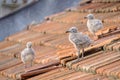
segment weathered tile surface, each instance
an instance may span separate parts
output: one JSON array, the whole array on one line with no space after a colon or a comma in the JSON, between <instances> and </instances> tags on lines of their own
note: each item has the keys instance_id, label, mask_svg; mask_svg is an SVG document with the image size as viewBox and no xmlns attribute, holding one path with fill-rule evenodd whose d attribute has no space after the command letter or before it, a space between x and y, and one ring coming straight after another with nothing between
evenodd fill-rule
<instances>
[{"instance_id":1,"label":"weathered tile surface","mask_svg":"<svg viewBox=\"0 0 120 80\"><path fill-rule=\"evenodd\" d=\"M34 27L30 27L30 29L17 33L8 37L2 42L0 42L0 79L5 80L10 80L15 79L15 80L21 77L30 80L99 80L97 79L104 80L119 80L120 78L120 54L119 56L120 50L120 28L119 24L120 20L119 16L120 14L120 5L119 0L86 0L82 1L81 5L73 8L67 9L64 11L60 13L46 17L44 22L40 24L35 25ZM93 40L93 37L86 27L87 20L83 18L89 13L93 13L97 19L101 19L103 23L104 27L104 28L100 30L96 33L99 38L99 39L95 41L92 45L85 49L85 58L79 62L75 63L77 57L76 54L76 50L75 50L73 45L69 42L68 38L68 34L64 32L73 26L77 26L78 30L83 33L89 35ZM30 40L33 44L33 48L35 49L36 55L33 66L25 70L24 67L23 63L21 63L20 58L20 54L22 50L26 47L25 44ZM61 64L65 66L61 66L61 65ZM71 69L73 70L68 70Z\"/></svg>"}]
</instances>

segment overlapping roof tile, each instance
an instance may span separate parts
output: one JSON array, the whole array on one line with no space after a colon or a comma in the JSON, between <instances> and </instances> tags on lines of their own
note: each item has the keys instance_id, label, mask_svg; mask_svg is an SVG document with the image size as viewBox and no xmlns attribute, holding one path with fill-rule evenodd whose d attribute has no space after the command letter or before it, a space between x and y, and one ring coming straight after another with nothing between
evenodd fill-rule
<instances>
[{"instance_id":1,"label":"overlapping roof tile","mask_svg":"<svg viewBox=\"0 0 120 80\"><path fill-rule=\"evenodd\" d=\"M3 80L23 79L23 80L27 79L28 80L99 80L97 79L104 80L119 80L120 78L120 54L119 56L120 50L120 28L119 24L120 20L119 19L120 7L119 0L84 0L80 5L72 9L73 8L67 9L67 10L57 14L49 16L46 17L44 22L40 24L35 25L34 27L30 27L29 29L15 34L8 37L2 42L0 42L0 79ZM83 33L89 35L93 40L93 37L88 30L86 26L86 22L88 21L83 18L89 13L94 13L95 17L102 20L104 27L104 28L97 32L98 40L95 41L92 45L85 49L85 58L79 62L75 62L77 57L75 53L76 53L76 50L75 50L73 45L68 41L68 35L64 33L67 30L71 27L73 26L77 26L78 30ZM35 49L36 55L33 66L26 69L24 69L24 66L20 59L20 54L22 50L26 47L25 44L30 40L33 44L33 48Z\"/></svg>"},{"instance_id":2,"label":"overlapping roof tile","mask_svg":"<svg viewBox=\"0 0 120 80\"><path fill-rule=\"evenodd\" d=\"M88 73L87 74L83 72L77 72L73 70L71 70L64 68L58 68L56 69L41 75L39 75L35 77L28 79L29 80L36 80L34 79L43 80L79 80L83 79L84 80L90 80L99 79L103 80L107 77L104 77L99 75L95 75ZM106 80L108 80L107 78Z\"/></svg>"}]
</instances>

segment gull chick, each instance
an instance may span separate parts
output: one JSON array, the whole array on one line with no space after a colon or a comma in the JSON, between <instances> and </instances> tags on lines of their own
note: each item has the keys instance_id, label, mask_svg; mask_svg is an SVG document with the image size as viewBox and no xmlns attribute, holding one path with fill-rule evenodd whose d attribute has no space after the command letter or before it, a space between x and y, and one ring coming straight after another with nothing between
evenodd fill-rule
<instances>
[{"instance_id":1,"label":"gull chick","mask_svg":"<svg viewBox=\"0 0 120 80\"><path fill-rule=\"evenodd\" d=\"M33 61L35 56L35 52L33 48L32 47L32 42L27 42L26 47L21 53L21 59L25 66L26 69L27 67L27 63L31 63L30 64L32 67L32 63Z\"/></svg>"},{"instance_id":2,"label":"gull chick","mask_svg":"<svg viewBox=\"0 0 120 80\"><path fill-rule=\"evenodd\" d=\"M85 18L89 19L87 21L87 26L90 33L94 35L95 40L98 38L95 33L102 28L103 28L103 25L101 20L97 19L95 19L93 14L88 14Z\"/></svg>"},{"instance_id":3,"label":"gull chick","mask_svg":"<svg viewBox=\"0 0 120 80\"><path fill-rule=\"evenodd\" d=\"M79 62L80 58L80 53L81 55L80 50L82 50L82 60L84 57L84 48L88 47L92 42L92 41L88 36L83 34L82 32L78 32L78 29L76 27L72 27L67 31L65 32L68 33L69 33L69 41L73 44L77 51L78 59Z\"/></svg>"}]
</instances>

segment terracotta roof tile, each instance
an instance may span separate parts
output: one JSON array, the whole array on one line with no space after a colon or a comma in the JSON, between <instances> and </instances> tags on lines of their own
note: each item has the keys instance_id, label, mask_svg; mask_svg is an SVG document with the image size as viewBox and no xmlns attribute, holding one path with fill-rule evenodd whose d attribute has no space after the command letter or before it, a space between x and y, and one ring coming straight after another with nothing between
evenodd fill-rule
<instances>
[{"instance_id":1,"label":"terracotta roof tile","mask_svg":"<svg viewBox=\"0 0 120 80\"><path fill-rule=\"evenodd\" d=\"M96 35L100 35L104 36L111 35L109 34L113 35L118 32L120 32L119 28L117 32L117 30L118 26L113 25L113 26L106 27L102 29L97 32L96 31Z\"/></svg>"},{"instance_id":2,"label":"terracotta roof tile","mask_svg":"<svg viewBox=\"0 0 120 80\"><path fill-rule=\"evenodd\" d=\"M92 3L88 4L78 7L78 10L77 11L82 12L86 13L84 12L89 12L90 9L92 11L90 12L99 13L114 12L118 12L120 10L119 7L119 3L118 2L116 3ZM114 4L115 4L115 5L114 6ZM100 6L100 7L99 8L99 6Z\"/></svg>"},{"instance_id":3,"label":"terracotta roof tile","mask_svg":"<svg viewBox=\"0 0 120 80\"><path fill-rule=\"evenodd\" d=\"M47 55L46 53L46 55L38 57L35 59L35 63L44 63L42 64L47 63L48 63L55 60L58 60L58 56L54 54L49 54Z\"/></svg>"},{"instance_id":4,"label":"terracotta roof tile","mask_svg":"<svg viewBox=\"0 0 120 80\"><path fill-rule=\"evenodd\" d=\"M1 65L0 65L0 71L7 69L16 65L20 64L21 62L21 61L15 58L9 58L8 56L7 59L5 58L5 56L2 56L3 58L1 58L2 60L0 60L0 63ZM2 74L2 72L0 72ZM6 59L6 60L5 59ZM4 61L3 61L4 60Z\"/></svg>"},{"instance_id":5,"label":"terracotta roof tile","mask_svg":"<svg viewBox=\"0 0 120 80\"><path fill-rule=\"evenodd\" d=\"M41 69L36 71L32 71L22 74L21 77L22 79L26 79L32 76L35 76L36 75L45 73L55 69L59 67L60 66L52 66L50 67Z\"/></svg>"},{"instance_id":6,"label":"terracotta roof tile","mask_svg":"<svg viewBox=\"0 0 120 80\"><path fill-rule=\"evenodd\" d=\"M1 64L5 63L13 58L11 57L0 55L0 62Z\"/></svg>"},{"instance_id":7,"label":"terracotta roof tile","mask_svg":"<svg viewBox=\"0 0 120 80\"><path fill-rule=\"evenodd\" d=\"M47 76L54 74L61 71L63 68L57 68L59 69L55 69L44 74L38 75L27 80L33 80L40 79ZM64 68L64 70L65 70L65 69Z\"/></svg>"},{"instance_id":8,"label":"terracotta roof tile","mask_svg":"<svg viewBox=\"0 0 120 80\"><path fill-rule=\"evenodd\" d=\"M95 1L97 0L92 0L93 3L111 3L116 2L120 2L120 0L99 0Z\"/></svg>"},{"instance_id":9,"label":"terracotta roof tile","mask_svg":"<svg viewBox=\"0 0 120 80\"><path fill-rule=\"evenodd\" d=\"M49 75L49 76L47 76L41 79L41 80L49 80L49 79L53 79L53 80L57 78L65 76L65 75L71 74L71 73L74 73L75 71L71 71L71 70L63 70L63 71L54 74L54 75ZM40 80L40 79L39 80Z\"/></svg>"},{"instance_id":10,"label":"terracotta roof tile","mask_svg":"<svg viewBox=\"0 0 120 80\"><path fill-rule=\"evenodd\" d=\"M85 4L85 6L79 6L79 9L83 9L81 10L88 9L92 9L95 8L93 9L100 8L99 6L104 7L106 6L102 6L105 4L97 3L95 4L93 3L89 4ZM110 4L106 4L109 5L114 4L112 3Z\"/></svg>"},{"instance_id":11,"label":"terracotta roof tile","mask_svg":"<svg viewBox=\"0 0 120 80\"><path fill-rule=\"evenodd\" d=\"M111 64L119 60L119 57L115 57L117 58L110 59L109 61L106 61L101 64L101 63L96 65L91 68L93 70L95 70L101 67L103 67L109 64ZM109 72L109 74L110 74L110 73Z\"/></svg>"},{"instance_id":12,"label":"terracotta roof tile","mask_svg":"<svg viewBox=\"0 0 120 80\"><path fill-rule=\"evenodd\" d=\"M4 76L0 75L0 79L3 80L13 80Z\"/></svg>"},{"instance_id":13,"label":"terracotta roof tile","mask_svg":"<svg viewBox=\"0 0 120 80\"><path fill-rule=\"evenodd\" d=\"M47 68L52 66L56 66L60 64L60 60L55 60L48 63L40 64L35 64L34 66L30 67L25 70L26 72L30 72L41 69ZM60 65L60 67L61 67L61 66Z\"/></svg>"},{"instance_id":14,"label":"terracotta roof tile","mask_svg":"<svg viewBox=\"0 0 120 80\"><path fill-rule=\"evenodd\" d=\"M114 4L118 4L116 3L91 3L91 4L87 6L83 6L85 11L87 8L87 10L91 9L96 10L100 10L104 9L102 10L109 8L109 7L113 7ZM102 7L99 7L100 6ZM81 9L82 9L82 8L81 7ZM99 13L99 12L98 11L98 13Z\"/></svg>"},{"instance_id":15,"label":"terracotta roof tile","mask_svg":"<svg viewBox=\"0 0 120 80\"><path fill-rule=\"evenodd\" d=\"M52 76L52 74L56 74L54 76L57 74L55 73L59 73L65 71L67 72L69 70L62 67L48 72L47 73L36 76L30 79L27 80L29 80L42 79L47 77Z\"/></svg>"},{"instance_id":16,"label":"terracotta roof tile","mask_svg":"<svg viewBox=\"0 0 120 80\"><path fill-rule=\"evenodd\" d=\"M118 77L117 73L120 72L119 67L120 69L120 66L118 64L116 67L115 65L113 69L113 67L110 69L106 69L104 72L104 74L118 78L116 77Z\"/></svg>"},{"instance_id":17,"label":"terracotta roof tile","mask_svg":"<svg viewBox=\"0 0 120 80\"><path fill-rule=\"evenodd\" d=\"M115 62L120 60L119 55L119 51L118 53L114 52L106 52L108 53L104 52L100 52L102 53L98 52L98 54L94 56L94 54L92 57L92 54L90 58L89 56L87 57L83 60L77 63L71 64L74 60L69 62L69 60L66 64L67 67L71 67L72 69L85 71L95 73L97 73L96 69L97 70L99 70L99 68L103 67L104 69L104 65L106 68L106 65L113 64ZM107 75L103 73L106 73L103 71L100 72L97 72L100 74L102 72L102 74ZM111 76L109 75L112 73L108 72L107 76ZM115 67L111 67L114 69L115 69ZM116 76L118 75L113 75ZM107 69L109 69L108 67ZM111 71L111 68L110 69Z\"/></svg>"},{"instance_id":18,"label":"terracotta roof tile","mask_svg":"<svg viewBox=\"0 0 120 80\"><path fill-rule=\"evenodd\" d=\"M99 75L95 75L88 73L80 72L76 72L72 70L69 70L65 68L59 68L54 70L53 70L49 72L45 73L41 75L39 75L29 79L27 80L33 80L37 79L42 80L70 80L68 79L73 80L83 79L86 80L91 80L99 78L102 79L102 80L106 78L106 79L108 78Z\"/></svg>"},{"instance_id":19,"label":"terracotta roof tile","mask_svg":"<svg viewBox=\"0 0 120 80\"><path fill-rule=\"evenodd\" d=\"M81 78L81 80L83 76L84 77L91 75L89 74L88 74L78 71L80 72L77 72L64 76L60 78L59 79L60 80L61 79L62 80L62 78L68 80L66 79L70 80L69 79L75 80L73 79ZM94 75L94 77L95 77L95 76ZM58 79L57 79L57 80L58 80Z\"/></svg>"},{"instance_id":20,"label":"terracotta roof tile","mask_svg":"<svg viewBox=\"0 0 120 80\"><path fill-rule=\"evenodd\" d=\"M54 17L62 15L66 12L65 11L61 11L63 12L56 13L45 17L45 21L49 21L50 20Z\"/></svg>"},{"instance_id":21,"label":"terracotta roof tile","mask_svg":"<svg viewBox=\"0 0 120 80\"><path fill-rule=\"evenodd\" d=\"M67 12L62 15L57 16L52 19L52 21L58 22L61 23L72 23L76 24L85 22L86 20L85 21L84 16L88 15L86 14L88 13L82 14L78 12ZM80 17L80 15L81 15L81 16Z\"/></svg>"},{"instance_id":22,"label":"terracotta roof tile","mask_svg":"<svg viewBox=\"0 0 120 80\"><path fill-rule=\"evenodd\" d=\"M83 79L86 80L84 78L90 75L85 73L79 72L75 72L70 74L69 74L62 77L55 79L58 80L67 80L72 79L70 80L75 80L81 78L79 79ZM74 76L73 77L73 75L74 75ZM94 75L94 77L95 77L95 76Z\"/></svg>"},{"instance_id":23,"label":"terracotta roof tile","mask_svg":"<svg viewBox=\"0 0 120 80\"><path fill-rule=\"evenodd\" d=\"M116 40L115 40L110 43L105 45L104 48L107 52L109 50L112 51L118 51L119 53L120 49L120 39Z\"/></svg>"},{"instance_id":24,"label":"terracotta roof tile","mask_svg":"<svg viewBox=\"0 0 120 80\"><path fill-rule=\"evenodd\" d=\"M24 72L24 65L23 64L19 64L17 65L2 71L1 72L4 76L9 77L14 79L18 79L20 74Z\"/></svg>"},{"instance_id":25,"label":"terracotta roof tile","mask_svg":"<svg viewBox=\"0 0 120 80\"><path fill-rule=\"evenodd\" d=\"M76 59L76 56L71 56L73 57L68 57L64 59L61 60L61 63L64 67L66 64L66 63L72 60Z\"/></svg>"},{"instance_id":26,"label":"terracotta roof tile","mask_svg":"<svg viewBox=\"0 0 120 80\"><path fill-rule=\"evenodd\" d=\"M77 62L79 63L72 64L73 61L70 61L67 63L66 64L67 67L70 67L75 70L79 70L79 66L78 68L79 65L84 65L84 63L94 60L102 56L103 54L102 54L103 52L104 51L99 51L101 52L98 52L94 54L84 57L86 58L81 62ZM105 55L106 55L108 54L104 54Z\"/></svg>"},{"instance_id":27,"label":"terracotta roof tile","mask_svg":"<svg viewBox=\"0 0 120 80\"><path fill-rule=\"evenodd\" d=\"M35 63L46 63L50 62L54 60L58 60L58 54L57 56L56 51L57 49L53 47L39 46L33 46L34 50L35 48L36 54Z\"/></svg>"},{"instance_id":28,"label":"terracotta roof tile","mask_svg":"<svg viewBox=\"0 0 120 80\"><path fill-rule=\"evenodd\" d=\"M12 35L6 38L6 40L2 42L0 42L0 74L0 79L5 80L9 78L16 79L20 78L24 79L33 80L86 80L94 80L99 78L101 80L110 80L108 79L114 80L112 79L117 80L120 76L120 68L119 64L120 56L119 54L120 50L119 42L120 36L119 31L120 33L119 23L120 21L118 16L119 16L120 7L119 0L92 0L92 2L89 0L85 0L88 2L83 2L83 4L79 6L72 9L72 8L58 14L53 15L49 16L46 17L44 22L40 24L36 25L28 30ZM75 53L76 53L76 51L73 46L68 40L68 35L64 33L67 30L71 27L76 25L80 32L83 32L84 34L88 34L92 39L93 37L87 29L86 25L86 21L88 21L83 18L91 11L94 14L96 18L101 19L103 22L104 28L97 32L99 39L94 42L93 45L85 49L85 58L79 62L73 63L75 62L77 57ZM24 72L24 67L20 60L20 52L25 48L25 44L29 41L31 41L36 52L35 65L29 68L27 68ZM58 64L61 64L65 66L66 67L64 67ZM69 70L69 69L73 69L74 70ZM95 74L90 74L93 73Z\"/></svg>"},{"instance_id":29,"label":"terracotta roof tile","mask_svg":"<svg viewBox=\"0 0 120 80\"><path fill-rule=\"evenodd\" d=\"M59 59L62 59L66 57L72 56L76 55L74 53L77 51L73 48L69 48L67 49L63 49L57 50L56 54L58 55Z\"/></svg>"},{"instance_id":30,"label":"terracotta roof tile","mask_svg":"<svg viewBox=\"0 0 120 80\"><path fill-rule=\"evenodd\" d=\"M72 45L68 40L68 35L60 35L57 37L56 35L57 38L47 42L42 43L45 44L43 45L55 47L63 49L65 48L69 48L73 46Z\"/></svg>"},{"instance_id":31,"label":"terracotta roof tile","mask_svg":"<svg viewBox=\"0 0 120 80\"><path fill-rule=\"evenodd\" d=\"M18 34L14 35L7 37L7 40L12 41L16 41L20 42L26 39L38 36L39 34L40 36L40 33L29 31L25 31L21 33L16 33Z\"/></svg>"},{"instance_id":32,"label":"terracotta roof tile","mask_svg":"<svg viewBox=\"0 0 120 80\"><path fill-rule=\"evenodd\" d=\"M60 23L51 21L47 21L43 23L41 23L41 24L36 26L30 29L33 31L45 33L50 33L61 34L65 33L65 30L70 27L74 25L74 24L69 23L71 24Z\"/></svg>"},{"instance_id":33,"label":"terracotta roof tile","mask_svg":"<svg viewBox=\"0 0 120 80\"><path fill-rule=\"evenodd\" d=\"M37 64L27 69L26 69L24 73L20 74L20 76L22 79L26 79L32 76L37 76L35 75L43 74L52 70L60 68L62 66L57 66L61 63L60 62L59 60L55 60L55 61L50 62L46 64L47 63L43 64Z\"/></svg>"},{"instance_id":34,"label":"terracotta roof tile","mask_svg":"<svg viewBox=\"0 0 120 80\"><path fill-rule=\"evenodd\" d=\"M7 41L6 40L1 42L0 43L0 51L5 48L10 47L15 44L17 44L15 42Z\"/></svg>"},{"instance_id":35,"label":"terracotta roof tile","mask_svg":"<svg viewBox=\"0 0 120 80\"><path fill-rule=\"evenodd\" d=\"M11 67L5 70L2 70L1 73L2 75L7 76L14 79L18 79L23 78L21 79L27 78L28 75L28 77L39 74L43 74L44 73L53 70L51 69L56 69L60 67L58 66L54 66L59 64L59 61L52 61L52 62L45 64L40 64L34 65L34 66L29 68L24 71L24 67L23 64L18 64Z\"/></svg>"},{"instance_id":36,"label":"terracotta roof tile","mask_svg":"<svg viewBox=\"0 0 120 80\"><path fill-rule=\"evenodd\" d=\"M36 37L26 39L21 42L23 43L27 43L25 42L31 41L33 44L38 45L45 45L43 44L49 41L51 41L57 38L57 36L61 36L60 35L54 34L41 34L37 36L34 36Z\"/></svg>"},{"instance_id":37,"label":"terracotta roof tile","mask_svg":"<svg viewBox=\"0 0 120 80\"><path fill-rule=\"evenodd\" d=\"M104 55L102 54L103 52L102 51L92 55L90 57L86 57L85 60L79 62L79 63L77 63L77 65L76 64L71 64L73 61L70 61L70 62L66 63L67 66L69 67L73 67L75 70L79 70L80 68L78 67L80 65L80 66L83 66L85 64L89 63L89 62L93 62L94 60L101 58ZM109 54L104 54L105 56ZM94 57L93 57L94 56ZM71 65L70 64L71 64ZM75 65L75 66L74 66ZM77 68L78 68L78 69ZM82 70L82 69L81 70Z\"/></svg>"},{"instance_id":38,"label":"terracotta roof tile","mask_svg":"<svg viewBox=\"0 0 120 80\"><path fill-rule=\"evenodd\" d=\"M113 50L118 51L120 51L120 43L117 43L117 44L113 46Z\"/></svg>"},{"instance_id":39,"label":"terracotta roof tile","mask_svg":"<svg viewBox=\"0 0 120 80\"><path fill-rule=\"evenodd\" d=\"M18 43L18 44L11 45L10 47L5 48L0 51L1 54L13 57L20 57L21 50L22 51L25 47L25 45L22 45Z\"/></svg>"},{"instance_id":40,"label":"terracotta roof tile","mask_svg":"<svg viewBox=\"0 0 120 80\"><path fill-rule=\"evenodd\" d=\"M62 35L52 34L43 34L35 32L28 31L26 34L20 33L19 32L18 36L14 36L14 35L9 37L8 40L14 41L21 42L24 44L25 44L29 41L33 42L33 44L38 44L39 45L48 41L53 40L57 38L58 38L58 35L60 37ZM29 33L30 33L30 34L29 35ZM19 35L20 35L20 36L19 37Z\"/></svg>"},{"instance_id":41,"label":"terracotta roof tile","mask_svg":"<svg viewBox=\"0 0 120 80\"><path fill-rule=\"evenodd\" d=\"M7 40L11 39L14 39L16 37L22 36L26 34L29 34L31 32L29 31L26 30L26 31L21 32L23 33L19 32L10 36L5 39L9 39ZM16 36L16 34L17 34L17 35Z\"/></svg>"}]
</instances>

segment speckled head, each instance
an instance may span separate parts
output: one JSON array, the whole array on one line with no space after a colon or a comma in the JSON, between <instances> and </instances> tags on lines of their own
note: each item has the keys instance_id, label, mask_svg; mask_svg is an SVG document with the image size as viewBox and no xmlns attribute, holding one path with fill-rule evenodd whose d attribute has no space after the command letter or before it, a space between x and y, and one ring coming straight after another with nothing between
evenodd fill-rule
<instances>
[{"instance_id":1,"label":"speckled head","mask_svg":"<svg viewBox=\"0 0 120 80\"><path fill-rule=\"evenodd\" d=\"M93 14L89 14L85 17L84 18L90 19L94 19L94 15Z\"/></svg>"},{"instance_id":2,"label":"speckled head","mask_svg":"<svg viewBox=\"0 0 120 80\"><path fill-rule=\"evenodd\" d=\"M75 27L70 27L72 28L68 28L70 29L65 32L67 33L77 33L78 31L79 30Z\"/></svg>"},{"instance_id":3,"label":"speckled head","mask_svg":"<svg viewBox=\"0 0 120 80\"><path fill-rule=\"evenodd\" d=\"M27 42L26 46L27 48L31 48L32 46L32 42Z\"/></svg>"}]
</instances>

